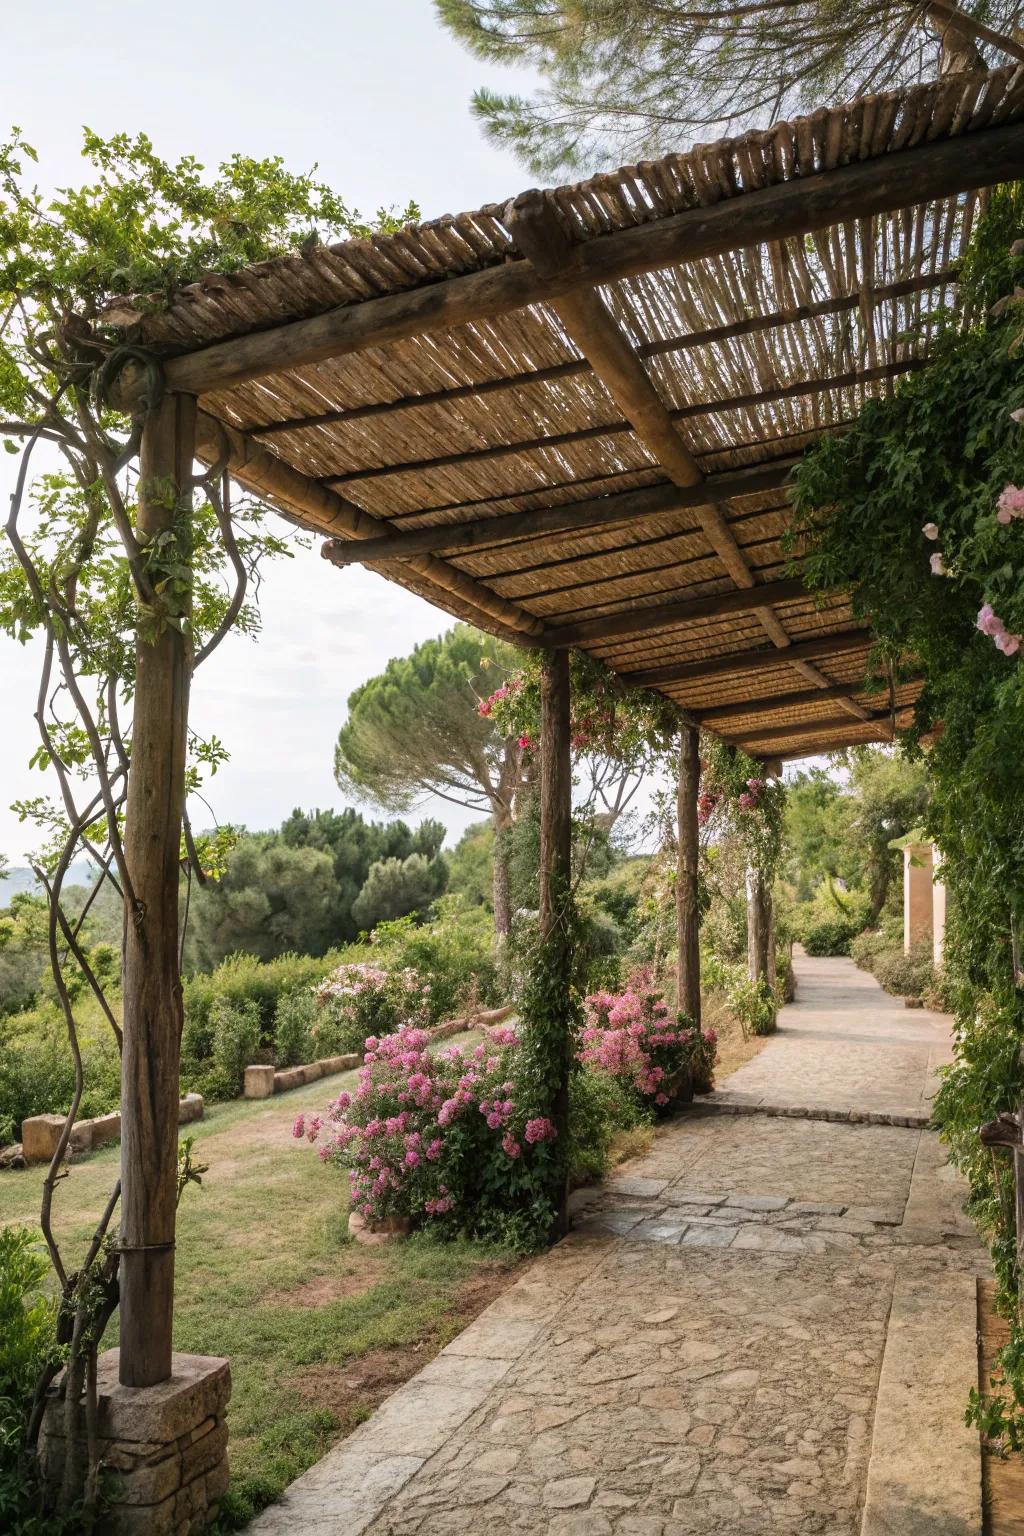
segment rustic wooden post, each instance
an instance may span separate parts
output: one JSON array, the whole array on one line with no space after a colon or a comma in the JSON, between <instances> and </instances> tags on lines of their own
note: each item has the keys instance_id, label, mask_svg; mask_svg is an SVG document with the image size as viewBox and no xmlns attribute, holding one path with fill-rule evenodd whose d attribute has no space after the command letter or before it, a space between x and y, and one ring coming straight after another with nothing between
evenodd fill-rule
<instances>
[{"instance_id":1,"label":"rustic wooden post","mask_svg":"<svg viewBox=\"0 0 1024 1536\"><path fill-rule=\"evenodd\" d=\"M748 974L751 981L756 981L764 977L770 981L774 979L774 959L772 939L771 895L761 869L752 864L748 868L746 874Z\"/></svg>"},{"instance_id":2,"label":"rustic wooden post","mask_svg":"<svg viewBox=\"0 0 1024 1536\"><path fill-rule=\"evenodd\" d=\"M690 1017L699 1029L701 1020L698 872L699 855L697 809L700 771L699 752L699 731L695 725L683 723L680 734L677 792L677 849L676 904L678 953L677 972L677 993L679 1009Z\"/></svg>"},{"instance_id":3,"label":"rustic wooden post","mask_svg":"<svg viewBox=\"0 0 1024 1536\"><path fill-rule=\"evenodd\" d=\"M178 958L179 851L184 794L187 724L191 666L190 644L172 623L155 636L142 634L137 642L131 757L125 829L125 852L136 904L126 915L123 967L122 1152L122 1203L120 1289L120 1381L128 1387L157 1385L171 1375L180 1045L183 1003ZM195 439L196 399L171 393L148 414L142 436L138 520L140 534L147 540L177 526L185 535ZM189 613L189 599L170 599L173 618Z\"/></svg>"},{"instance_id":4,"label":"rustic wooden post","mask_svg":"<svg viewBox=\"0 0 1024 1536\"><path fill-rule=\"evenodd\" d=\"M568 1094L573 1042L569 1038L573 1005L570 995L571 939L564 926L570 896L571 874L571 762L569 658L565 650L545 654L541 677L540 804L540 942L556 960L558 999L552 999L553 1012L564 1016L566 1033L559 1083L552 1109L560 1146L565 1147L568 1133ZM562 1236L568 1229L567 1187L563 1179L553 1235Z\"/></svg>"}]
</instances>

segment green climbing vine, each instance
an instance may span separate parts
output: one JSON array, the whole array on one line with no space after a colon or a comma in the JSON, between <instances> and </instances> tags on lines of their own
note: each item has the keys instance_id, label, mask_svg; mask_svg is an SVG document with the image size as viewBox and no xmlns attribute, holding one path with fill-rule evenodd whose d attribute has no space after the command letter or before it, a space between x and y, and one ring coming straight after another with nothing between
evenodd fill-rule
<instances>
[{"instance_id":1,"label":"green climbing vine","mask_svg":"<svg viewBox=\"0 0 1024 1536\"><path fill-rule=\"evenodd\" d=\"M955 1018L957 1054L934 1105L954 1160L970 1179L972 1211L988 1237L1012 1334L989 1392L973 1394L967 1416L1009 1449L1024 1445L1024 1333L1013 1231L1013 1178L1007 1151L982 1145L978 1124L1019 1108L1024 1090L1024 991L1021 984L1020 935L1024 904L1024 676L1020 662L1024 622L1024 192L1017 184L996 190L965 255L957 309L929 316L930 362L887 397L869 403L849 431L824 440L805 458L796 475L797 548L808 585L820 592L850 588L857 616L869 617L878 640L874 658L879 677L925 679L912 724L901 739L907 753L927 752L932 794L926 829L941 851L951 902L946 933L945 987Z\"/></svg>"}]
</instances>

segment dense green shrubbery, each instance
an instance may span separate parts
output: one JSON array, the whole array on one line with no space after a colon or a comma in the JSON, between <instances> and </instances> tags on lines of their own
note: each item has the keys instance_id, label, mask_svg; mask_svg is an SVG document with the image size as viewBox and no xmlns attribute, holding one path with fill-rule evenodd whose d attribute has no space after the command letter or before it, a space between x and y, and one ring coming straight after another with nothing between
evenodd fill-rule
<instances>
[{"instance_id":1,"label":"dense green shrubbery","mask_svg":"<svg viewBox=\"0 0 1024 1536\"><path fill-rule=\"evenodd\" d=\"M287 954L264 963L247 954L232 955L210 973L191 976L184 983L184 1023L182 1039L181 1079L183 1091L197 1091L213 1102L240 1094L245 1065L255 1061L276 1061L275 1030L279 1007L284 999L303 993L311 995L314 987L341 957L337 953L319 958Z\"/></svg>"},{"instance_id":2,"label":"dense green shrubbery","mask_svg":"<svg viewBox=\"0 0 1024 1536\"><path fill-rule=\"evenodd\" d=\"M769 1035L775 1031L779 1006L778 997L770 982L764 977L752 982L745 975L728 990L727 999L729 1007L739 1021L744 1032L759 1036Z\"/></svg>"},{"instance_id":3,"label":"dense green shrubbery","mask_svg":"<svg viewBox=\"0 0 1024 1536\"><path fill-rule=\"evenodd\" d=\"M24 1456L25 1436L35 1385L44 1367L57 1357L55 1302L46 1294L47 1258L35 1247L36 1239L27 1228L0 1228L0 1526L8 1536L60 1536L79 1528L73 1512L64 1520L50 1514L41 1514L34 1477L34 1463Z\"/></svg>"},{"instance_id":4,"label":"dense green shrubbery","mask_svg":"<svg viewBox=\"0 0 1024 1536\"><path fill-rule=\"evenodd\" d=\"M653 1124L653 1110L641 1105L619 1078L607 1072L587 1068L574 1073L570 1081L569 1114L570 1139L569 1182L574 1187L597 1182L609 1172L615 1140L620 1134Z\"/></svg>"},{"instance_id":5,"label":"dense green shrubbery","mask_svg":"<svg viewBox=\"0 0 1024 1536\"><path fill-rule=\"evenodd\" d=\"M264 962L244 953L231 956L210 972L185 979L181 1069L182 1091L200 1091L211 1103L239 1095L246 1064L262 1061L287 1067L344 1049L360 1049L363 1036L341 1045L319 1030L314 990L339 963L366 964L397 974L409 968L428 989L422 996L425 1023L437 1023L479 1005L488 1006L503 1000L493 952L491 919L484 909L467 907L458 897L440 899L434 920L417 927L409 917L380 925L370 945L356 945L318 957L289 954ZM53 1004L44 1003L27 1012L0 1017L0 1145L14 1138L26 1116L66 1110L73 1093L73 1067L63 1022ZM82 995L77 1006L86 1084L81 1110L82 1117L108 1112L120 1102L120 1064L114 1036L91 998ZM400 1022L401 1007L382 1027L393 1028Z\"/></svg>"},{"instance_id":6,"label":"dense green shrubbery","mask_svg":"<svg viewBox=\"0 0 1024 1536\"><path fill-rule=\"evenodd\" d=\"M971 1179L973 1207L983 1221L1000 1282L1000 1306L1010 1321L1011 1341L1000 1353L996 1393L983 1402L973 1393L970 1420L1011 1447L1024 1445L1024 1333L1020 1312L1021 1277L1014 1256L1012 1174L1003 1152L1003 1200L993 1180L993 1158L980 1144L977 1127L1003 1110L1017 1110L1024 1087L1019 1051L1024 1034L1024 996L1015 971L1024 914L1024 797L1021 793L1020 744L1024 730L1024 377L1020 363L1024 328L1024 183L996 188L961 261L958 314L938 317L925 368L867 406L845 432L818 441L803 459L794 477L795 539L801 539L803 578L815 592L850 591L856 615L870 618L881 676L901 682L905 657L925 681L906 740L913 753L926 741L931 794L923 829L940 850L951 900L946 930L943 990L955 1012L957 1057L934 1104L954 1161ZM894 970L878 955L874 972L895 981Z\"/></svg>"},{"instance_id":7,"label":"dense green shrubbery","mask_svg":"<svg viewBox=\"0 0 1024 1536\"><path fill-rule=\"evenodd\" d=\"M74 1084L74 1072L63 1021L54 1005L43 1004L31 1010L0 1019L0 1145L19 1134L22 1119L42 1113L65 1110L70 1105ZM120 1060L112 1031L90 998L80 1004L80 1043L83 1059L85 1086L81 1109L82 1118L103 1113L118 1105L120 1089Z\"/></svg>"},{"instance_id":8,"label":"dense green shrubbery","mask_svg":"<svg viewBox=\"0 0 1024 1536\"><path fill-rule=\"evenodd\" d=\"M848 956L851 951L851 946L859 931L859 922L854 918L837 915L832 917L826 917L805 926L803 932L803 945L808 955L819 957L824 956Z\"/></svg>"},{"instance_id":9,"label":"dense green shrubbery","mask_svg":"<svg viewBox=\"0 0 1024 1536\"><path fill-rule=\"evenodd\" d=\"M493 921L484 908L468 906L460 896L446 896L435 903L433 920L417 927L410 917L380 924L374 932L370 956L374 962L387 968L414 969L430 986L428 1013L431 1024L452 1018L478 1004L486 1006L502 1002L493 950Z\"/></svg>"},{"instance_id":10,"label":"dense green shrubbery","mask_svg":"<svg viewBox=\"0 0 1024 1536\"><path fill-rule=\"evenodd\" d=\"M902 934L898 938L885 930L872 928L863 930L851 942L849 954L859 968L872 972L878 959L894 950L898 944L902 949Z\"/></svg>"},{"instance_id":11,"label":"dense green shrubbery","mask_svg":"<svg viewBox=\"0 0 1024 1536\"><path fill-rule=\"evenodd\" d=\"M315 1051L313 1029L317 1014L316 999L310 990L286 993L279 999L275 1010L274 1025L275 1059L278 1067L285 1068L307 1063L315 1059Z\"/></svg>"},{"instance_id":12,"label":"dense green shrubbery","mask_svg":"<svg viewBox=\"0 0 1024 1536\"><path fill-rule=\"evenodd\" d=\"M884 990L895 996L920 998L934 981L934 968L931 942L925 941L914 946L909 953L905 953L902 947L885 951L875 956L872 972Z\"/></svg>"}]
</instances>

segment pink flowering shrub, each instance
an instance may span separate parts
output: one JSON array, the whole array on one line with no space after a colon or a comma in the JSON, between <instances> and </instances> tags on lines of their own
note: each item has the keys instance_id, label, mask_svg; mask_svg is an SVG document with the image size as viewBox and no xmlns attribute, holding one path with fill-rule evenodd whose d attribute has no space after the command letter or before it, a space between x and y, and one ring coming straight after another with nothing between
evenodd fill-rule
<instances>
[{"instance_id":1,"label":"pink flowering shrub","mask_svg":"<svg viewBox=\"0 0 1024 1536\"><path fill-rule=\"evenodd\" d=\"M713 1031L704 1037L683 1014L673 1019L661 993L652 989L650 973L638 970L621 993L597 992L585 998L586 1014L580 1058L585 1065L613 1075L643 1099L662 1109L668 1106L677 1088L688 1072L709 1087L715 1047Z\"/></svg>"},{"instance_id":2,"label":"pink flowering shrub","mask_svg":"<svg viewBox=\"0 0 1024 1536\"><path fill-rule=\"evenodd\" d=\"M981 608L977 617L976 626L982 633L992 638L996 648L1008 656L1016 654L1022 644L1022 637L1008 631L1004 622L995 612L990 603L985 603Z\"/></svg>"},{"instance_id":3,"label":"pink flowering shrub","mask_svg":"<svg viewBox=\"0 0 1024 1536\"><path fill-rule=\"evenodd\" d=\"M367 963L350 963L339 966L326 977L314 991L318 1013L310 1031L320 1054L361 1050L368 1036L389 1034L399 1027L425 1024L429 1015L430 987L412 968L390 969Z\"/></svg>"},{"instance_id":4,"label":"pink flowering shrub","mask_svg":"<svg viewBox=\"0 0 1024 1536\"><path fill-rule=\"evenodd\" d=\"M431 1222L480 1235L499 1236L530 1246L545 1235L551 1222L548 1168L557 1132L552 1122L521 1101L516 1082L518 1039L513 1029L500 1030L468 1052L457 1047L428 1053L428 1035L423 1029L403 1028L393 1035L369 1038L355 1094L341 1093L323 1116L297 1117L292 1134L319 1144L320 1157L347 1170L353 1207L371 1222L405 1216L417 1224Z\"/></svg>"}]
</instances>

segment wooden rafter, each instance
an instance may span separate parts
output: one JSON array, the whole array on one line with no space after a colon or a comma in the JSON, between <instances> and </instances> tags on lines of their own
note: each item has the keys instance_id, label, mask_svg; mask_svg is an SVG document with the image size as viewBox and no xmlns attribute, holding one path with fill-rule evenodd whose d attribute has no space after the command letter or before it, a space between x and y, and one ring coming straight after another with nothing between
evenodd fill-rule
<instances>
[{"instance_id":1,"label":"wooden rafter","mask_svg":"<svg viewBox=\"0 0 1024 1536\"><path fill-rule=\"evenodd\" d=\"M473 383L278 420L247 429L256 440L328 425L352 424L417 408L456 404L464 400L485 399L507 391L535 387L587 374L592 370L586 357L547 367L490 378ZM764 315L756 315L700 331L645 342L635 347L638 356L644 359L697 349L811 320L842 314L858 309L864 301L860 291L835 296ZM946 286L957 280L958 266L954 264L933 274L929 273L885 285L873 292L873 303L880 304Z\"/></svg>"},{"instance_id":2,"label":"wooden rafter","mask_svg":"<svg viewBox=\"0 0 1024 1536\"><path fill-rule=\"evenodd\" d=\"M356 304L344 304L328 312L204 347L167 361L168 387L201 395L270 374L348 354L375 345L498 316L532 304L548 302L569 293L762 242L806 234L849 220L1019 178L1024 174L1024 128L1013 123L909 148L799 177L612 233L579 245L571 266L544 277L527 261L515 261ZM123 403L127 405L145 388L143 376L125 373Z\"/></svg>"},{"instance_id":3,"label":"wooden rafter","mask_svg":"<svg viewBox=\"0 0 1024 1536\"><path fill-rule=\"evenodd\" d=\"M665 484L580 501L457 522L450 522L385 535L376 540L342 543L334 563L373 563L382 560L408 559L412 554L464 551L530 535L584 530L623 523L632 524L704 504L701 498L740 497L777 489L786 484L796 460L790 459L709 477L698 487L686 488Z\"/></svg>"},{"instance_id":4,"label":"wooden rafter","mask_svg":"<svg viewBox=\"0 0 1024 1536\"><path fill-rule=\"evenodd\" d=\"M849 730L856 733L853 739L840 739L834 733L806 741L791 750L773 751L780 763L812 756L825 755L854 746L891 743L892 737L890 730L876 728L869 723L858 729L856 722L850 721ZM759 748L751 747L751 755L757 755Z\"/></svg>"},{"instance_id":5,"label":"wooden rafter","mask_svg":"<svg viewBox=\"0 0 1024 1536\"><path fill-rule=\"evenodd\" d=\"M762 607L805 599L809 596L801 579L789 579L747 588L736 588L700 597L682 596L653 605L637 606L595 618L548 629L545 642L552 646L578 646L622 636L637 635L701 620L720 618L747 612L758 612Z\"/></svg>"},{"instance_id":6,"label":"wooden rafter","mask_svg":"<svg viewBox=\"0 0 1024 1536\"><path fill-rule=\"evenodd\" d=\"M383 523L251 441L245 435L201 411L198 415L196 455L207 464L222 464L239 483L281 508L296 522L319 533L357 539L379 537ZM414 571L433 600L456 599L479 626L521 645L534 646L543 642L544 623L517 604L503 598L462 571L428 554L406 561L403 571ZM322 548L329 551L331 539Z\"/></svg>"},{"instance_id":7,"label":"wooden rafter","mask_svg":"<svg viewBox=\"0 0 1024 1536\"><path fill-rule=\"evenodd\" d=\"M862 726L873 724L881 731L887 731L891 740L891 718L888 711L869 712L866 721L859 722L838 714L809 721L792 722L787 725L752 727L744 732L719 733L728 735L728 739L743 747L760 746L791 740L795 741L807 738L819 739L830 733L840 733L860 730Z\"/></svg>"},{"instance_id":8,"label":"wooden rafter","mask_svg":"<svg viewBox=\"0 0 1024 1536\"><path fill-rule=\"evenodd\" d=\"M595 289L581 289L554 301L552 308L638 436L676 485L688 488L703 486L705 477L646 370L622 332L600 294ZM577 249L548 199L534 191L514 200L505 218L517 243L542 276L572 265ZM753 588L755 579L729 524L729 502L714 502L697 513L705 536L738 588ZM777 647L788 651L791 639L769 603L750 606L765 632ZM806 660L793 658L793 665L809 680L826 687L829 681ZM848 696L841 701L847 712L863 720L867 712Z\"/></svg>"},{"instance_id":9,"label":"wooden rafter","mask_svg":"<svg viewBox=\"0 0 1024 1536\"><path fill-rule=\"evenodd\" d=\"M323 483L337 489L361 482L452 467L470 467L534 451L547 451L632 432L643 438L632 419L617 419L583 428L417 460L399 460L391 463L368 466L325 477ZM714 417L733 410L754 408L784 400L815 396L835 390L857 388L890 380L923 367L925 359L910 357L864 369L851 369L839 374L775 385L770 388L664 410L669 424L706 417ZM554 306L558 311L570 301L564 300Z\"/></svg>"},{"instance_id":10,"label":"wooden rafter","mask_svg":"<svg viewBox=\"0 0 1024 1536\"><path fill-rule=\"evenodd\" d=\"M743 675L774 670L801 661L814 661L870 648L871 638L867 629L860 629L840 631L806 641L795 642L786 650L756 650L709 657L697 661L646 668L626 674L628 682L639 686L657 686L701 681L730 674Z\"/></svg>"},{"instance_id":11,"label":"wooden rafter","mask_svg":"<svg viewBox=\"0 0 1024 1536\"><path fill-rule=\"evenodd\" d=\"M717 729L731 720L742 719L748 716L760 716L818 703L824 700L837 699L850 692L850 686L845 684L833 684L826 688L798 690L775 695L770 695L717 706L704 710L697 709L690 712L698 722ZM897 686L901 688L917 685L911 681ZM866 707L871 707L868 699Z\"/></svg>"}]
</instances>

